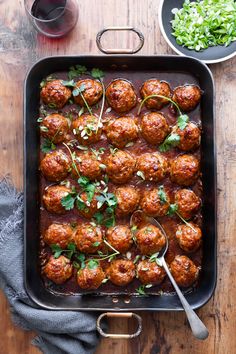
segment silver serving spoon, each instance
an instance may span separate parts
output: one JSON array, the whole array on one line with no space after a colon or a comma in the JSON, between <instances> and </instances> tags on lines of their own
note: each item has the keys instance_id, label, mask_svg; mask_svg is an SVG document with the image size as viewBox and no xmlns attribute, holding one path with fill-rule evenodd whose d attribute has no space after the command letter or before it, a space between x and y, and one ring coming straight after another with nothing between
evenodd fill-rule
<instances>
[{"instance_id":1,"label":"silver serving spoon","mask_svg":"<svg viewBox=\"0 0 236 354\"><path fill-rule=\"evenodd\" d=\"M198 339L203 340L207 338L209 334L208 330L201 320L193 310L185 298L177 284L170 271L164 257L167 251L168 247L168 238L163 228L157 220L152 217L145 216L141 210L137 210L132 214L130 222L132 226L136 225L137 226L143 223L149 223L154 225L159 228L165 237L166 243L162 250L159 253L158 258L160 262L165 270L175 290L184 309L190 325L193 335Z\"/></svg>"}]
</instances>

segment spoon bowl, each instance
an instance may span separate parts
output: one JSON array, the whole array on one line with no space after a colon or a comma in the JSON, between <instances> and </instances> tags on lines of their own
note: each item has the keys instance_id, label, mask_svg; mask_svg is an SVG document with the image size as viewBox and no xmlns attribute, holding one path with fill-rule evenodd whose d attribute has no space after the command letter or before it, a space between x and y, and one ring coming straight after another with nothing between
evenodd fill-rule
<instances>
[{"instance_id":1,"label":"spoon bowl","mask_svg":"<svg viewBox=\"0 0 236 354\"><path fill-rule=\"evenodd\" d=\"M161 225L155 218L147 216L140 210L138 210L133 213L131 217L130 222L131 227L136 226L137 229L147 224L151 224L159 228L164 236L166 241L165 245L159 253L158 256L159 262L163 267L165 269L166 273L174 288L185 311L187 317L193 334L197 339L203 340L208 337L209 333L206 327L197 315L193 310L185 298L172 275L166 262L164 257L168 249L169 241L168 243L168 238L164 229Z\"/></svg>"}]
</instances>

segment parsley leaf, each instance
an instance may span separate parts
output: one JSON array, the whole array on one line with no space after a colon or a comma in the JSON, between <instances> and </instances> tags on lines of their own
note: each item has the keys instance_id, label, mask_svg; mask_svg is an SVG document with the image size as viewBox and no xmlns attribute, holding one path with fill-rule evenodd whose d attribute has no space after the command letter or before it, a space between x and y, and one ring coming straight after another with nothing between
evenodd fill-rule
<instances>
[{"instance_id":1,"label":"parsley leaf","mask_svg":"<svg viewBox=\"0 0 236 354\"><path fill-rule=\"evenodd\" d=\"M103 71L97 68L93 68L91 71L91 76L95 78L95 79L99 79L101 80L105 75Z\"/></svg>"},{"instance_id":2,"label":"parsley leaf","mask_svg":"<svg viewBox=\"0 0 236 354\"><path fill-rule=\"evenodd\" d=\"M183 115L179 115L177 119L177 123L178 127L182 130L184 130L188 123L189 119L189 117L185 114L181 114Z\"/></svg>"},{"instance_id":3,"label":"parsley leaf","mask_svg":"<svg viewBox=\"0 0 236 354\"><path fill-rule=\"evenodd\" d=\"M159 147L160 152L166 152L172 148L170 147L174 147L178 145L180 140L180 136L178 134L174 133L173 133L169 135Z\"/></svg>"},{"instance_id":4,"label":"parsley leaf","mask_svg":"<svg viewBox=\"0 0 236 354\"><path fill-rule=\"evenodd\" d=\"M41 151L44 153L49 153L51 151L56 149L56 147L54 143L50 140L48 139L44 139L43 143L41 145Z\"/></svg>"},{"instance_id":5,"label":"parsley leaf","mask_svg":"<svg viewBox=\"0 0 236 354\"><path fill-rule=\"evenodd\" d=\"M170 204L169 209L167 213L167 215L171 216L175 214L178 209L178 205L176 204Z\"/></svg>"},{"instance_id":6,"label":"parsley leaf","mask_svg":"<svg viewBox=\"0 0 236 354\"><path fill-rule=\"evenodd\" d=\"M140 285L136 290L137 293L142 296L147 296L145 292L145 285Z\"/></svg>"},{"instance_id":7,"label":"parsley leaf","mask_svg":"<svg viewBox=\"0 0 236 354\"><path fill-rule=\"evenodd\" d=\"M87 74L87 68L85 66L79 65L74 65L76 66L71 66L69 69L68 76L69 80L71 80L76 77L78 77L84 74Z\"/></svg>"},{"instance_id":8,"label":"parsley leaf","mask_svg":"<svg viewBox=\"0 0 236 354\"><path fill-rule=\"evenodd\" d=\"M93 259L92 259L88 261L88 268L91 270L96 269L98 267L99 263L97 260Z\"/></svg>"},{"instance_id":9,"label":"parsley leaf","mask_svg":"<svg viewBox=\"0 0 236 354\"><path fill-rule=\"evenodd\" d=\"M80 265L81 269L84 269L85 267L85 255L82 253L79 254L77 254L76 257L79 262L80 262L81 266Z\"/></svg>"},{"instance_id":10,"label":"parsley leaf","mask_svg":"<svg viewBox=\"0 0 236 354\"><path fill-rule=\"evenodd\" d=\"M161 185L158 190L158 194L157 192L159 198L162 203L167 203L167 197L165 192L164 189L163 185Z\"/></svg>"},{"instance_id":11,"label":"parsley leaf","mask_svg":"<svg viewBox=\"0 0 236 354\"><path fill-rule=\"evenodd\" d=\"M69 194L62 198L61 201L62 206L68 211L69 210L73 209L74 207L74 205L76 198L73 193L69 193Z\"/></svg>"},{"instance_id":12,"label":"parsley leaf","mask_svg":"<svg viewBox=\"0 0 236 354\"><path fill-rule=\"evenodd\" d=\"M53 253L54 258L57 258L55 259L59 258L60 254L61 255L63 251L60 246L56 244L53 244L50 246Z\"/></svg>"},{"instance_id":13,"label":"parsley leaf","mask_svg":"<svg viewBox=\"0 0 236 354\"><path fill-rule=\"evenodd\" d=\"M76 251L76 247L74 243L69 243L67 247L67 251L66 249L67 254L67 258L71 259L73 255Z\"/></svg>"},{"instance_id":14,"label":"parsley leaf","mask_svg":"<svg viewBox=\"0 0 236 354\"><path fill-rule=\"evenodd\" d=\"M94 214L93 217L96 221L97 223L97 224L101 225L104 219L103 214L99 212L98 212Z\"/></svg>"},{"instance_id":15,"label":"parsley leaf","mask_svg":"<svg viewBox=\"0 0 236 354\"><path fill-rule=\"evenodd\" d=\"M69 87L74 87L75 85L75 84L74 80L67 81L63 80L62 83L64 86Z\"/></svg>"},{"instance_id":16,"label":"parsley leaf","mask_svg":"<svg viewBox=\"0 0 236 354\"><path fill-rule=\"evenodd\" d=\"M72 96L77 96L81 94L81 93L85 91L86 88L84 84L79 85L81 86L75 88L72 93L74 95Z\"/></svg>"}]
</instances>

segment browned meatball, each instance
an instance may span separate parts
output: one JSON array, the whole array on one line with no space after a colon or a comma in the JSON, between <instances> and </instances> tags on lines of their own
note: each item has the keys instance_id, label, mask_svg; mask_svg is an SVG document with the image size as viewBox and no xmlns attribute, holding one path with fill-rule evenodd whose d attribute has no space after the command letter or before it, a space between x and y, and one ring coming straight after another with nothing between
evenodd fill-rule
<instances>
[{"instance_id":1,"label":"browned meatball","mask_svg":"<svg viewBox=\"0 0 236 354\"><path fill-rule=\"evenodd\" d=\"M102 282L105 278L105 275L102 269L99 265L97 267L89 268L88 264L87 263L85 268L79 270L77 274L77 282L80 288L88 290L94 290L98 288L102 283Z\"/></svg>"},{"instance_id":2,"label":"browned meatball","mask_svg":"<svg viewBox=\"0 0 236 354\"><path fill-rule=\"evenodd\" d=\"M138 230L137 234L136 232L137 245L140 250L141 253L145 255L151 255L155 253L160 251L164 247L166 242L165 237L162 233L159 228L151 224L147 224L147 225Z\"/></svg>"},{"instance_id":3,"label":"browned meatball","mask_svg":"<svg viewBox=\"0 0 236 354\"><path fill-rule=\"evenodd\" d=\"M120 150L117 151L109 155L106 162L107 167L106 171L109 177L114 183L121 184L125 183L132 178L134 172L135 166L135 160L133 156L132 156L127 152Z\"/></svg>"},{"instance_id":4,"label":"browned meatball","mask_svg":"<svg viewBox=\"0 0 236 354\"><path fill-rule=\"evenodd\" d=\"M92 181L92 180L96 180L101 178L105 166L102 162L102 161L97 160L96 156L91 152L86 152L82 153L76 153L76 156L74 161L77 169L77 171L73 166L72 171L72 176L77 179L78 179L79 174L80 174L88 178Z\"/></svg>"},{"instance_id":5,"label":"browned meatball","mask_svg":"<svg viewBox=\"0 0 236 354\"><path fill-rule=\"evenodd\" d=\"M162 143L165 138L169 133L170 132L170 128L163 114L158 112L153 112L145 114L142 118L141 123L141 129L143 138L150 144L154 145Z\"/></svg>"},{"instance_id":6,"label":"browned meatball","mask_svg":"<svg viewBox=\"0 0 236 354\"><path fill-rule=\"evenodd\" d=\"M202 238L202 233L200 228L195 224L191 222L187 225L183 224L178 226L176 233L176 237L180 247L185 251L188 252L193 252L197 250L200 246Z\"/></svg>"},{"instance_id":7,"label":"browned meatball","mask_svg":"<svg viewBox=\"0 0 236 354\"><path fill-rule=\"evenodd\" d=\"M69 124L67 119L63 116L55 113L47 116L40 125L41 135L46 138L47 138L56 144L61 143L65 140L67 134L69 129Z\"/></svg>"},{"instance_id":8,"label":"browned meatball","mask_svg":"<svg viewBox=\"0 0 236 354\"><path fill-rule=\"evenodd\" d=\"M95 253L100 248L103 241L103 234L102 229L98 226L94 226L90 223L85 223L79 225L77 230L74 236L74 241L78 250L84 253Z\"/></svg>"},{"instance_id":9,"label":"browned meatball","mask_svg":"<svg viewBox=\"0 0 236 354\"><path fill-rule=\"evenodd\" d=\"M91 79L83 79L85 80L80 80L76 82L76 87L84 89L82 92L83 96L85 100L89 106L95 105L100 99L102 95L103 91L101 83L99 81ZM78 105L82 106L86 106L81 94L75 95L73 91L74 100Z\"/></svg>"},{"instance_id":10,"label":"browned meatball","mask_svg":"<svg viewBox=\"0 0 236 354\"><path fill-rule=\"evenodd\" d=\"M117 199L117 203L116 214L119 216L124 216L129 214L136 210L138 206L140 198L140 192L135 187L131 186L121 186L114 191L114 193Z\"/></svg>"},{"instance_id":11,"label":"browned meatball","mask_svg":"<svg viewBox=\"0 0 236 354\"><path fill-rule=\"evenodd\" d=\"M167 159L159 153L157 152L153 152L155 153L146 153L142 155L137 159L136 170L142 172L146 180L158 182L164 179L166 175L168 167Z\"/></svg>"},{"instance_id":12,"label":"browned meatball","mask_svg":"<svg viewBox=\"0 0 236 354\"><path fill-rule=\"evenodd\" d=\"M141 88L140 92L143 99L151 95L159 95L164 96L170 98L171 96L171 91L170 87L168 83L164 81L160 81L156 79L150 79L146 81L145 81ZM145 104L148 109L160 109L164 106L170 102L165 98L158 97L154 97L146 100Z\"/></svg>"},{"instance_id":13,"label":"browned meatball","mask_svg":"<svg viewBox=\"0 0 236 354\"><path fill-rule=\"evenodd\" d=\"M58 108L62 108L67 102L71 96L71 90L67 87L62 84L62 80L54 80L46 83L46 84L41 90L41 98L44 103L48 105L53 105L53 107Z\"/></svg>"},{"instance_id":14,"label":"browned meatball","mask_svg":"<svg viewBox=\"0 0 236 354\"><path fill-rule=\"evenodd\" d=\"M43 273L47 276L46 277L52 281L57 284L62 284L72 276L72 266L69 259L62 255L57 259L52 256L50 258L48 262L43 269Z\"/></svg>"},{"instance_id":15,"label":"browned meatball","mask_svg":"<svg viewBox=\"0 0 236 354\"><path fill-rule=\"evenodd\" d=\"M107 240L115 249L121 253L125 253L129 250L133 243L132 234L130 228L126 225L118 225L108 229L106 235Z\"/></svg>"},{"instance_id":16,"label":"browned meatball","mask_svg":"<svg viewBox=\"0 0 236 354\"><path fill-rule=\"evenodd\" d=\"M85 217L86 218L91 219L93 216L98 210L97 203L98 203L96 197L100 194L95 193L91 201L88 201L88 196L86 192L82 192L80 195L80 198L78 202L77 203L77 207L79 214Z\"/></svg>"},{"instance_id":17,"label":"browned meatball","mask_svg":"<svg viewBox=\"0 0 236 354\"><path fill-rule=\"evenodd\" d=\"M130 260L122 259L118 259L112 261L110 266L107 271L108 276L111 282L116 285L119 286L124 286L128 284L134 279L135 275L135 267L134 263Z\"/></svg>"},{"instance_id":18,"label":"browned meatball","mask_svg":"<svg viewBox=\"0 0 236 354\"><path fill-rule=\"evenodd\" d=\"M73 121L72 126L72 130L73 132L80 144L85 145L87 145L95 143L99 141L101 137L101 134L102 130L100 125L96 133L96 131L98 124L98 119L96 116L88 115L81 115L81 116Z\"/></svg>"},{"instance_id":19,"label":"browned meatball","mask_svg":"<svg viewBox=\"0 0 236 354\"><path fill-rule=\"evenodd\" d=\"M179 189L175 194L175 201L178 207L178 211L181 215L183 218L188 219L192 218L195 213L197 212L201 205L201 200L192 190L186 189Z\"/></svg>"},{"instance_id":20,"label":"browned meatball","mask_svg":"<svg viewBox=\"0 0 236 354\"><path fill-rule=\"evenodd\" d=\"M109 85L106 90L106 97L109 104L115 111L121 113L130 111L136 104L137 100L137 98L136 94L132 85L129 81L120 79L119 79L112 81Z\"/></svg>"},{"instance_id":21,"label":"browned meatball","mask_svg":"<svg viewBox=\"0 0 236 354\"><path fill-rule=\"evenodd\" d=\"M187 186L189 186L195 183L199 175L199 161L195 156L185 154L187 155L180 155L175 158L171 163L170 173L171 181L180 185Z\"/></svg>"},{"instance_id":22,"label":"browned meatball","mask_svg":"<svg viewBox=\"0 0 236 354\"><path fill-rule=\"evenodd\" d=\"M195 85L183 85L185 86L180 86L174 89L173 96L173 101L175 101L181 110L186 111L190 111L194 109L198 104L200 102L201 96L201 91L199 87Z\"/></svg>"},{"instance_id":23,"label":"browned meatball","mask_svg":"<svg viewBox=\"0 0 236 354\"><path fill-rule=\"evenodd\" d=\"M71 194L71 189L64 186L61 186L56 185L52 186L49 186L45 191L43 196L43 200L45 207L49 212L59 214L64 214L66 211L61 202L62 198L66 197L70 192Z\"/></svg>"},{"instance_id":24,"label":"browned meatball","mask_svg":"<svg viewBox=\"0 0 236 354\"><path fill-rule=\"evenodd\" d=\"M63 249L67 248L68 244L72 241L73 231L72 227L68 224L67 223L61 224L57 223L53 223L48 227L43 236L43 238L46 244L51 245L55 244L59 246Z\"/></svg>"},{"instance_id":25,"label":"browned meatball","mask_svg":"<svg viewBox=\"0 0 236 354\"><path fill-rule=\"evenodd\" d=\"M166 202L162 201L160 198L159 194L159 190L158 188L154 188L149 190L145 190L141 199L140 206L146 215L154 217L160 217L166 215L168 211L170 203L170 199L167 191L164 191L164 192L166 196Z\"/></svg>"},{"instance_id":26,"label":"browned meatball","mask_svg":"<svg viewBox=\"0 0 236 354\"><path fill-rule=\"evenodd\" d=\"M107 127L106 131L107 133L107 137L110 142L110 143L119 148L122 148L126 146L126 144L135 140L138 138L138 128L135 122L132 118L124 117L122 117L112 121Z\"/></svg>"},{"instance_id":27,"label":"browned meatball","mask_svg":"<svg viewBox=\"0 0 236 354\"><path fill-rule=\"evenodd\" d=\"M164 268L163 268L155 263L157 262L151 262L148 260L144 260L140 262L139 263L137 267L137 276L142 283L145 284L159 285L164 279L166 275Z\"/></svg>"},{"instance_id":28,"label":"browned meatball","mask_svg":"<svg viewBox=\"0 0 236 354\"><path fill-rule=\"evenodd\" d=\"M171 272L175 280L179 286L186 287L190 286L195 282L197 278L199 273L199 269L198 268L193 262L193 261L186 256L182 255L182 256L177 255L173 261L171 262L170 267Z\"/></svg>"},{"instance_id":29,"label":"browned meatball","mask_svg":"<svg viewBox=\"0 0 236 354\"><path fill-rule=\"evenodd\" d=\"M179 135L180 139L180 141L178 145L178 148L183 151L187 151L195 149L200 145L200 130L195 123L189 122L186 127L182 130L179 128L174 132Z\"/></svg>"},{"instance_id":30,"label":"browned meatball","mask_svg":"<svg viewBox=\"0 0 236 354\"><path fill-rule=\"evenodd\" d=\"M61 181L66 178L71 168L71 161L67 154L66 154L61 150L57 150L52 152L45 155L40 164L40 169L47 180L56 182Z\"/></svg>"}]
</instances>

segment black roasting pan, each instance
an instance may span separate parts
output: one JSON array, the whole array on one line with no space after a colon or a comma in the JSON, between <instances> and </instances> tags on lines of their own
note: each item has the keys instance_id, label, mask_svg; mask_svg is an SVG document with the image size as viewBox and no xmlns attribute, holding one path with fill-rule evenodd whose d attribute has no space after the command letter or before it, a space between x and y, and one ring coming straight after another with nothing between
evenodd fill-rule
<instances>
[{"instance_id":1,"label":"black roasting pan","mask_svg":"<svg viewBox=\"0 0 236 354\"><path fill-rule=\"evenodd\" d=\"M25 279L25 288L31 299L40 306L44 308L58 310L84 310L135 311L139 310L170 311L182 310L182 307L176 295L166 294L146 297L132 296L127 302L127 296L119 295L115 296L109 295L56 295L48 291L44 286L40 276L40 270L38 266L39 238L39 173L38 169L39 161L39 138L37 121L39 105L39 84L44 77L56 71L65 71L71 66L79 63L89 68L98 67L104 70L115 70L118 78L119 72L125 68L135 71L137 74L150 71L175 73L180 72L189 73L195 77L204 93L201 100L202 134L201 152L202 156L203 192L203 233L204 237L203 248L203 258L202 269L199 284L196 289L186 295L187 300L194 309L201 307L212 297L216 284L216 246L217 242L216 221L216 167L215 144L214 97L214 85L212 75L208 67L198 60L189 57L171 56L143 56L121 55L101 56L60 56L44 58L33 65L26 78L24 89L24 233L25 251L24 255Z\"/></svg>"}]
</instances>

